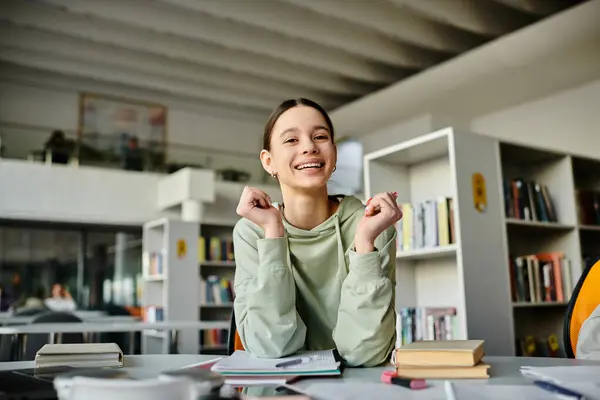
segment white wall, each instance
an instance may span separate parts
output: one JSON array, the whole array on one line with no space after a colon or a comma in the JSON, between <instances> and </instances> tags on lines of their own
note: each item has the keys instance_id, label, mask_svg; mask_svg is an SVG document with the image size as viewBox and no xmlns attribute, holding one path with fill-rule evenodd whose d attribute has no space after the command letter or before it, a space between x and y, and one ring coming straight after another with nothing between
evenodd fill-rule
<instances>
[{"instance_id":1,"label":"white wall","mask_svg":"<svg viewBox=\"0 0 600 400\"><path fill-rule=\"evenodd\" d=\"M471 123L471 128L473 132L489 135L497 138L559 150L578 155L600 158L598 151L600 144L600 79L596 81L534 101L512 107L475 118Z\"/></svg>"},{"instance_id":2,"label":"white wall","mask_svg":"<svg viewBox=\"0 0 600 400\"><path fill-rule=\"evenodd\" d=\"M169 160L198 164L217 169L229 167L250 171L258 180L262 171L258 158L262 137L262 125L256 121L197 113L193 111L176 109L169 107L167 120L168 126L168 142L179 144L169 148ZM0 130L3 146L12 153L23 159L32 149L41 149L51 130L56 128L64 130L72 138L76 133L78 122L78 93L73 91L62 91L0 81ZM33 127L30 129L7 128L6 123L14 123ZM229 151L230 154L199 150L193 146Z\"/></svg>"},{"instance_id":3,"label":"white wall","mask_svg":"<svg viewBox=\"0 0 600 400\"><path fill-rule=\"evenodd\" d=\"M563 151L572 154L597 158L600 139L598 132L600 125L600 114L598 106L600 102L600 79L590 83L553 94L539 99L496 111L467 120L462 120L451 115L431 114L423 114L397 123L375 132L360 137L366 153L451 125L459 130L464 130L505 140Z\"/></svg>"}]
</instances>

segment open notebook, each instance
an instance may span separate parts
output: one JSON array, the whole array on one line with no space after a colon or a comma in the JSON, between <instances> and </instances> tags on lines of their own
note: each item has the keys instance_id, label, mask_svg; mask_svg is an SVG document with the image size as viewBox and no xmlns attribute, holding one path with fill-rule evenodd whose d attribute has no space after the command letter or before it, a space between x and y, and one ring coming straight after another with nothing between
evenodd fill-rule
<instances>
[{"instance_id":1,"label":"open notebook","mask_svg":"<svg viewBox=\"0 0 600 400\"><path fill-rule=\"evenodd\" d=\"M332 350L303 352L291 356L274 359L258 358L245 351L238 350L229 357L221 359L211 367L211 370L226 376L278 376L329 375L339 375L341 372L340 367L340 363L336 358ZM282 364L300 359L304 362L293 365L282 366Z\"/></svg>"}]
</instances>

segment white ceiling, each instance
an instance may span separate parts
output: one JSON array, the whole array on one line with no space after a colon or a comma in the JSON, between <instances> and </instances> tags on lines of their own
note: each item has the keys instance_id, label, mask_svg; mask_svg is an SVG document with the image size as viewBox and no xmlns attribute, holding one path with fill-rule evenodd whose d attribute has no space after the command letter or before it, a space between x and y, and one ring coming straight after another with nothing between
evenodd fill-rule
<instances>
[{"instance_id":1,"label":"white ceiling","mask_svg":"<svg viewBox=\"0 0 600 400\"><path fill-rule=\"evenodd\" d=\"M112 87L129 88L151 96L174 98L219 110L226 110L264 116L282 99L299 96L310 97L332 110L464 53L483 44L527 26L581 2L577 0L38 0L1 0L0 5L0 79L17 82L42 83L56 87Z\"/></svg>"}]
</instances>

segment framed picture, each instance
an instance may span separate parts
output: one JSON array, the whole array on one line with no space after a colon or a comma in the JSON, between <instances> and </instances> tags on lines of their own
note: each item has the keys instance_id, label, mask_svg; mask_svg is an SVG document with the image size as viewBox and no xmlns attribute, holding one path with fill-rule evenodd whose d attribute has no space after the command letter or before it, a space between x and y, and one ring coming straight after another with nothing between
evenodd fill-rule
<instances>
[{"instance_id":1,"label":"framed picture","mask_svg":"<svg viewBox=\"0 0 600 400\"><path fill-rule=\"evenodd\" d=\"M96 151L108 156L120 157L133 143L143 149L145 153L150 153L157 162L157 157L164 162L166 158L167 128L167 108L163 105L91 93L81 93L79 101L79 120L78 139L81 144L88 152Z\"/></svg>"}]
</instances>

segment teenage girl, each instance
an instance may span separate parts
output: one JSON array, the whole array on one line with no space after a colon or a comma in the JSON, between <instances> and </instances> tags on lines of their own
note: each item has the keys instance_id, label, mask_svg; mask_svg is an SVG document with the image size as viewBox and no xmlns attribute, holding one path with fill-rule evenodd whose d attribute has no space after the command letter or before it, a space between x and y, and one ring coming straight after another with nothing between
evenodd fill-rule
<instances>
[{"instance_id":1,"label":"teenage girl","mask_svg":"<svg viewBox=\"0 0 600 400\"><path fill-rule=\"evenodd\" d=\"M286 100L272 113L265 127L263 149L260 154L261 165L280 185L283 198L283 204L272 203L268 194L256 188L245 187L236 210L242 218L233 229L236 265L234 309L238 333L245 350L259 357L275 358L289 355L300 350L322 350L336 348L348 366L375 366L387 360L395 344L395 289L396 223L402 216L394 193L380 193L369 199L366 207L354 196L328 196L327 183L336 166L337 153L332 122L322 107L307 99Z\"/></svg>"}]
</instances>

